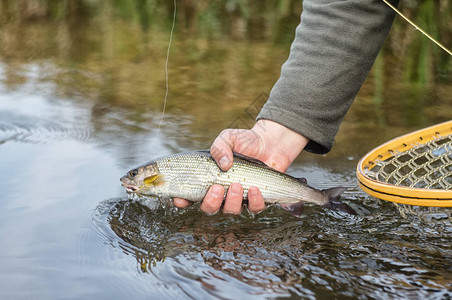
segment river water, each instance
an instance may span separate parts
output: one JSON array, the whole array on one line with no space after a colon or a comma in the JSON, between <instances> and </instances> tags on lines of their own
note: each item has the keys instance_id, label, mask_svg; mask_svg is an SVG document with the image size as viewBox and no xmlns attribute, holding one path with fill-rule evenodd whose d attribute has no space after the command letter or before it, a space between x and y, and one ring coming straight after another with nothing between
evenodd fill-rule
<instances>
[{"instance_id":1,"label":"river water","mask_svg":"<svg viewBox=\"0 0 452 300\"><path fill-rule=\"evenodd\" d=\"M384 50L343 123L332 152L325 155L302 154L287 171L292 175L305 178L315 188L348 187L343 200L359 212L356 216L307 205L301 218L296 218L274 205L256 216L245 211L239 216L218 214L210 216L200 212L198 205L179 210L155 199L129 199L118 180L127 170L153 158L177 152L207 148L219 132L226 127L247 127L266 98L287 55L290 44L280 33L262 37L243 33L239 17L236 30L217 36L201 25L194 31L187 15L179 14L181 25L177 26L169 61L169 93L166 113L159 129L165 91L165 63L171 16L169 12L149 27L115 13L115 7L106 6L89 15L76 15L75 19L50 19L39 14L39 6L29 8L31 17L21 21L2 14L0 65L0 216L0 299L122 299L176 299L351 298L450 299L452 295L452 224L439 213L427 218L401 214L396 206L369 196L359 189L355 175L356 164L365 153L386 140L410 131L452 119L452 68L449 60L437 70L434 64L425 69L426 76L403 77L407 70L397 63L405 57L395 54L394 41L407 29L397 20ZM283 36L290 36L297 24L289 17ZM205 19L212 17L207 11L198 13Z\"/></svg>"}]
</instances>

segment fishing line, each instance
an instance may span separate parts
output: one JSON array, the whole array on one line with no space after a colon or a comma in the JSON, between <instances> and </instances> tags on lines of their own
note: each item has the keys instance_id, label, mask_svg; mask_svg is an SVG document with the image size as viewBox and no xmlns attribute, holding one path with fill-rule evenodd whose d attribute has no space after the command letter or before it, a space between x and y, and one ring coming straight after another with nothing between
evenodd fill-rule
<instances>
[{"instance_id":1,"label":"fishing line","mask_svg":"<svg viewBox=\"0 0 452 300\"><path fill-rule=\"evenodd\" d=\"M156 136L158 136L164 118L166 107L167 99L169 91L168 65L170 52L173 36L175 26L176 18L177 7L176 4L176 0L173 0L174 6L172 25L169 42L167 50L165 66L165 79L166 89L164 99L162 112L159 124L157 130Z\"/></svg>"},{"instance_id":2,"label":"fishing line","mask_svg":"<svg viewBox=\"0 0 452 300\"><path fill-rule=\"evenodd\" d=\"M418 26L404 15L386 0L381 0L384 2L398 14L410 24L417 30L418 30L428 38L445 51L450 55L452 56L452 52L424 31Z\"/></svg>"}]
</instances>

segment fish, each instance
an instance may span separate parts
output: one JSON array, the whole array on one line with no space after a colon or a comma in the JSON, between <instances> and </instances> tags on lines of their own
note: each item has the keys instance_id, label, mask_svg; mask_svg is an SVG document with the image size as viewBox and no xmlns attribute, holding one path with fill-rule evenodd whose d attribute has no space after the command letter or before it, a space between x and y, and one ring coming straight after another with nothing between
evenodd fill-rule
<instances>
[{"instance_id":1,"label":"fish","mask_svg":"<svg viewBox=\"0 0 452 300\"><path fill-rule=\"evenodd\" d=\"M233 166L227 171L221 170L207 149L174 154L159 158L144 164L127 172L120 180L127 193L157 197L162 199L181 198L194 202L201 202L212 184L221 184L225 189L225 195L231 183L239 182L243 187L243 199L247 201L247 194L250 187L254 186L259 188L266 204L277 204L295 216L301 216L304 204L309 203L346 212L350 214L357 214L354 210L346 204L340 201L341 195L346 189L342 187L338 187L321 190L309 186L305 178L297 178L285 173L277 171L258 160L237 153L233 154Z\"/></svg>"}]
</instances>

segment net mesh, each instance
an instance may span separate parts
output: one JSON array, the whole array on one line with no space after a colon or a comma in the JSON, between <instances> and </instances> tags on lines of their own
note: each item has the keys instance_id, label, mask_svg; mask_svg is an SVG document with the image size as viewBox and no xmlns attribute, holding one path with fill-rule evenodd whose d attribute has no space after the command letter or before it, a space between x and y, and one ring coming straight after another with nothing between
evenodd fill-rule
<instances>
[{"instance_id":1,"label":"net mesh","mask_svg":"<svg viewBox=\"0 0 452 300\"><path fill-rule=\"evenodd\" d=\"M445 137L441 137L424 144L415 145L412 149L404 152L391 152L392 156L384 160L376 160L374 166L371 170L367 169L366 172L369 177L376 180L398 186L431 189L452 189L452 134Z\"/></svg>"},{"instance_id":2,"label":"net mesh","mask_svg":"<svg viewBox=\"0 0 452 300\"><path fill-rule=\"evenodd\" d=\"M371 178L383 182L398 186L427 189L437 189L452 190L452 133L451 135L439 137L427 143L412 145L414 147L404 152L391 151L389 158L374 161L374 166L370 169L366 169L366 174ZM440 207L425 207L394 203L398 208L402 216L411 215L416 215L428 223L442 222L452 223L452 209Z\"/></svg>"}]
</instances>

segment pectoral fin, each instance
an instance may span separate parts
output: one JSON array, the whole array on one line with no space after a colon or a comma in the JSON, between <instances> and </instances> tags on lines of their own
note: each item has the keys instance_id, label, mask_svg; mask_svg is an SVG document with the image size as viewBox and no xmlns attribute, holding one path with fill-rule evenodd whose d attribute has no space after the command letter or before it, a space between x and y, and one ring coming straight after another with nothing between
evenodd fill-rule
<instances>
[{"instance_id":1,"label":"pectoral fin","mask_svg":"<svg viewBox=\"0 0 452 300\"><path fill-rule=\"evenodd\" d=\"M153 185L157 186L164 183L163 176L159 174L155 174L155 175L150 176L146 178L143 180L144 184L149 185L153 184Z\"/></svg>"}]
</instances>

